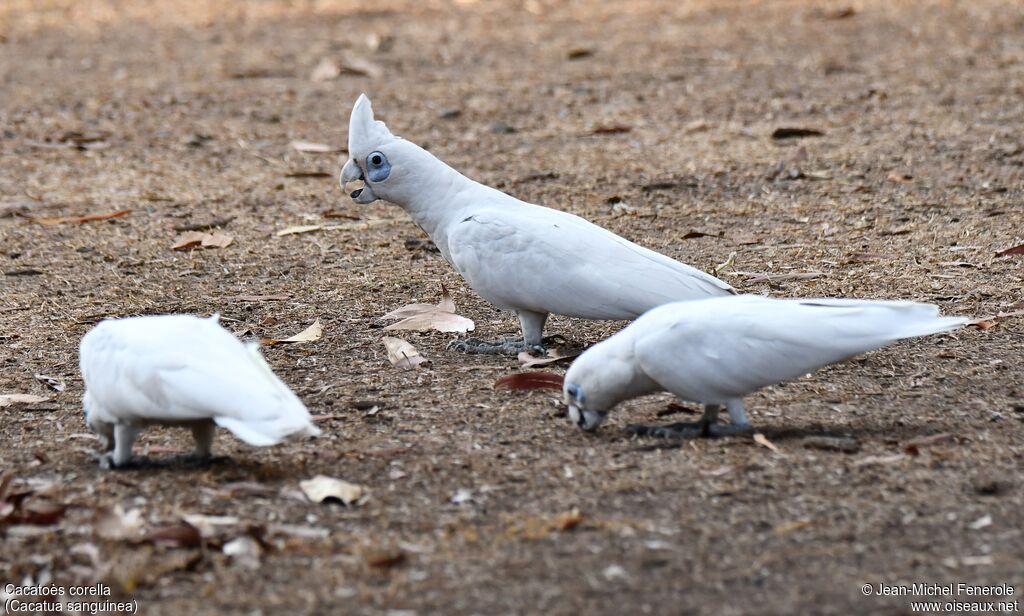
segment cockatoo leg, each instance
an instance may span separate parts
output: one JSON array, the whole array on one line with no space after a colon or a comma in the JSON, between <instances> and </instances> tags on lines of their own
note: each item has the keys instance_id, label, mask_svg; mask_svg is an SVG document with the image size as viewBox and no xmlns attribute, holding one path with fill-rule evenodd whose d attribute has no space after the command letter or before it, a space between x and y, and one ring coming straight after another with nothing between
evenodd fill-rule
<instances>
[{"instance_id":1,"label":"cockatoo leg","mask_svg":"<svg viewBox=\"0 0 1024 616\"><path fill-rule=\"evenodd\" d=\"M124 424L118 424L114 427L113 442L113 449L100 456L99 461L100 467L104 469L121 468L128 466L131 459L132 446L140 431L140 427Z\"/></svg>"},{"instance_id":2,"label":"cockatoo leg","mask_svg":"<svg viewBox=\"0 0 1024 616\"><path fill-rule=\"evenodd\" d=\"M193 454L193 458L197 461L207 461L211 458L212 444L215 436L216 426L213 421L193 424L191 428L195 443L195 448Z\"/></svg>"},{"instance_id":3,"label":"cockatoo leg","mask_svg":"<svg viewBox=\"0 0 1024 616\"><path fill-rule=\"evenodd\" d=\"M718 437L749 433L752 429L746 418L741 400L731 401L726 405L733 423L729 424L718 424L718 416L721 410L721 405L705 405L705 412L697 422L679 422L658 426L638 424L630 424L626 426L627 430L638 435L680 439Z\"/></svg>"},{"instance_id":4,"label":"cockatoo leg","mask_svg":"<svg viewBox=\"0 0 1024 616\"><path fill-rule=\"evenodd\" d=\"M493 354L507 354L514 355L527 350L539 355L543 355L547 352L543 344L542 331L548 315L539 313L519 311L518 314L524 337L523 339L515 339L503 338L498 341L486 341L478 339L456 340L450 342L447 348L468 353Z\"/></svg>"}]
</instances>

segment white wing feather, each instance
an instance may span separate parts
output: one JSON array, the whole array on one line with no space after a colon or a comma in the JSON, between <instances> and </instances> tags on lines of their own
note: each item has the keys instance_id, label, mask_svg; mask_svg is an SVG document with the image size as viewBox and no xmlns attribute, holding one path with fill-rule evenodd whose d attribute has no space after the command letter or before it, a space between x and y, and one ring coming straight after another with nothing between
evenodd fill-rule
<instances>
[{"instance_id":1,"label":"white wing feather","mask_svg":"<svg viewBox=\"0 0 1024 616\"><path fill-rule=\"evenodd\" d=\"M900 339L945 331L962 326L968 320L957 317L940 317L936 306L910 302L815 299L811 300L780 300L750 295L663 306L650 312L630 327L636 327L634 347L637 360L645 373L666 389L685 399L706 403L723 403L768 385L794 378L854 355L879 348Z\"/></svg>"},{"instance_id":2,"label":"white wing feather","mask_svg":"<svg viewBox=\"0 0 1024 616\"><path fill-rule=\"evenodd\" d=\"M518 206L474 207L471 215L448 226L446 241L453 265L479 294L498 307L595 319L633 319L655 306L670 302L705 298L734 293L729 285L703 272L633 243L572 214L520 202Z\"/></svg>"}]
</instances>

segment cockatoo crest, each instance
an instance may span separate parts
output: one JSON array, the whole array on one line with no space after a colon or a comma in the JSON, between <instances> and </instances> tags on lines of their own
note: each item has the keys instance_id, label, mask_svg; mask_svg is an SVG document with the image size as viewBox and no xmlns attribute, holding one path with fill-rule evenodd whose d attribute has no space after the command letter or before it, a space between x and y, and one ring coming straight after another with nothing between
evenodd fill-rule
<instances>
[{"instance_id":1,"label":"cockatoo crest","mask_svg":"<svg viewBox=\"0 0 1024 616\"><path fill-rule=\"evenodd\" d=\"M387 127L384 122L375 120L371 102L365 94L361 94L354 105L351 113L349 126L348 147L350 156L361 161L371 152L391 140L396 138Z\"/></svg>"},{"instance_id":2,"label":"cockatoo crest","mask_svg":"<svg viewBox=\"0 0 1024 616\"><path fill-rule=\"evenodd\" d=\"M364 94L359 96L351 112L349 127L349 159L341 170L338 183L347 191L347 183L359 180L365 184L349 194L358 203L365 204L373 202L379 198L407 206L417 195L430 194L429 188L440 183L456 172L415 144L392 134L383 122L375 120L370 100ZM438 199L425 199L429 203L434 203Z\"/></svg>"}]
</instances>

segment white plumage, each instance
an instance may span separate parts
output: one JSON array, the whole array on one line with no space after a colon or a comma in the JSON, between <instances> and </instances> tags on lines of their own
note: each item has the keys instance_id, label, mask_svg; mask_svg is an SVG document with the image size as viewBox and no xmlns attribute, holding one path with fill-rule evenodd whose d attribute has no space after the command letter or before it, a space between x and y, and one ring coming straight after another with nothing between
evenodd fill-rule
<instances>
[{"instance_id":1,"label":"white plumage","mask_svg":"<svg viewBox=\"0 0 1024 616\"><path fill-rule=\"evenodd\" d=\"M654 307L665 303L733 294L732 287L717 278L627 240L574 215L525 202L466 178L419 146L392 135L383 122L375 121L369 99L360 95L351 114L349 132L349 159L339 178L343 187L350 181L363 180L365 185L351 194L357 202L366 204L380 197L401 206L431 238L445 258L481 296L499 308L517 313L525 340L513 344L459 343L458 348L483 352L512 351L541 346L545 320L550 313L590 319L632 319Z\"/></svg>"},{"instance_id":2,"label":"white plumage","mask_svg":"<svg viewBox=\"0 0 1024 616\"><path fill-rule=\"evenodd\" d=\"M132 444L139 431L148 424L179 425L193 429L197 457L209 457L216 424L224 427L251 446L270 446L290 436L319 435L303 402L271 371L255 344L244 344L218 324L218 316L205 319L187 315L165 315L106 320L98 324L83 337L80 348L80 365L85 388L83 399L87 424L102 436L107 454L100 460L105 465L120 466L130 461Z\"/></svg>"},{"instance_id":3,"label":"white plumage","mask_svg":"<svg viewBox=\"0 0 1024 616\"><path fill-rule=\"evenodd\" d=\"M964 317L941 317L936 306L913 302L834 299L776 299L750 295L668 304L650 311L617 334L586 351L572 364L565 377L564 393L572 421L585 429L594 429L618 402L657 391L669 391L683 399L704 404L706 413L699 424L677 424L667 429L640 428L643 433L685 435L693 429L708 435L721 405L725 405L733 422L732 431L749 428L741 398L762 387L804 375L826 365L903 339L951 330L968 323Z\"/></svg>"}]
</instances>

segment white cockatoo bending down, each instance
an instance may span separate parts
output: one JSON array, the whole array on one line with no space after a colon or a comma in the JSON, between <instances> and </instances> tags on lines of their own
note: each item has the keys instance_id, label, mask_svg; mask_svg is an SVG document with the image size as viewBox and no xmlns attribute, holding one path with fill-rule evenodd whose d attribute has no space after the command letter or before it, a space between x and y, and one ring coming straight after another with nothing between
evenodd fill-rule
<instances>
[{"instance_id":1,"label":"white cockatoo bending down","mask_svg":"<svg viewBox=\"0 0 1024 616\"><path fill-rule=\"evenodd\" d=\"M310 414L298 397L271 371L255 344L244 344L218 324L218 315L205 319L187 315L166 315L104 320L83 336L80 347L80 366L85 388L83 403L88 426L99 434L106 453L99 459L104 468L127 465L131 457L132 444L143 427L153 424L178 425L191 428L196 443L195 456L199 459L209 458L216 425L225 427L246 443L256 446L271 446L290 436L317 436L321 431L312 424Z\"/></svg>"},{"instance_id":2,"label":"white cockatoo bending down","mask_svg":"<svg viewBox=\"0 0 1024 616\"><path fill-rule=\"evenodd\" d=\"M343 190L350 181L363 180L364 186L350 194L358 204L383 199L401 206L430 237L445 258L481 296L499 308L517 313L524 340L493 343L472 340L453 343L460 350L479 352L517 352L524 349L542 349L542 331L549 313L598 320L631 320L660 304L734 294L732 287L717 278L633 243L575 215L525 202L467 178L416 144L392 135L383 122L375 121L369 99L361 94L352 110L349 128L349 159L339 175Z\"/></svg>"},{"instance_id":3,"label":"white cockatoo bending down","mask_svg":"<svg viewBox=\"0 0 1024 616\"><path fill-rule=\"evenodd\" d=\"M912 302L833 299L778 299L749 295L667 304L648 312L615 335L584 352L567 370L563 392L571 420L586 431L597 427L616 403L658 391L670 391L682 399L705 404L705 413L699 422L684 422L662 426L629 426L630 430L642 434L679 437L723 435L751 430L741 398L763 387L806 374L824 366L887 345L901 339L927 335L955 329L968 323L966 318L940 316L937 306ZM715 425L723 404L730 415L731 425Z\"/></svg>"}]
</instances>

